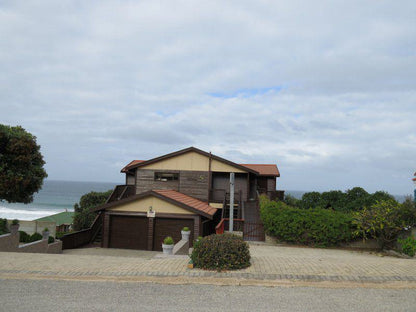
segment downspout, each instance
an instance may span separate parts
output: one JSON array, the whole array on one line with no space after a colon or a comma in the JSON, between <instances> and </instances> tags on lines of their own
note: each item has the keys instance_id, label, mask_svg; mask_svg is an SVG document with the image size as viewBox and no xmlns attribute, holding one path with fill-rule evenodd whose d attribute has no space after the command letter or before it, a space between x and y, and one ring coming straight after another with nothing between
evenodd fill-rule
<instances>
[{"instance_id":1,"label":"downspout","mask_svg":"<svg viewBox=\"0 0 416 312\"><path fill-rule=\"evenodd\" d=\"M211 186L212 179L211 164L212 158L212 154L210 150L209 155L209 159L208 176L208 204L211 200L211 193L212 185Z\"/></svg>"}]
</instances>

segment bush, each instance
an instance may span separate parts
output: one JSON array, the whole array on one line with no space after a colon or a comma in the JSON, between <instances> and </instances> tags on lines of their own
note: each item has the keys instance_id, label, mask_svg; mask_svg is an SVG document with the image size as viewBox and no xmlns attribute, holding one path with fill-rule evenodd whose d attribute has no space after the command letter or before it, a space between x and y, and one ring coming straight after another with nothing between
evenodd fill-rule
<instances>
[{"instance_id":1,"label":"bush","mask_svg":"<svg viewBox=\"0 0 416 312\"><path fill-rule=\"evenodd\" d=\"M189 227L185 227L181 230L184 231L190 231Z\"/></svg>"},{"instance_id":2,"label":"bush","mask_svg":"<svg viewBox=\"0 0 416 312\"><path fill-rule=\"evenodd\" d=\"M408 237L405 239L398 239L399 244L401 245L401 249L403 253L411 257L412 257L415 255L416 251L416 239L412 237Z\"/></svg>"},{"instance_id":3,"label":"bush","mask_svg":"<svg viewBox=\"0 0 416 312\"><path fill-rule=\"evenodd\" d=\"M163 244L168 245L173 245L174 243L174 241L172 237L169 236L167 237L163 240Z\"/></svg>"},{"instance_id":4,"label":"bush","mask_svg":"<svg viewBox=\"0 0 416 312\"><path fill-rule=\"evenodd\" d=\"M266 232L280 240L292 243L308 245L325 246L332 246L352 239L354 228L352 224L352 217L348 214L320 208L310 209L302 209L290 207L282 202L275 202L271 201L261 206L261 216Z\"/></svg>"},{"instance_id":5,"label":"bush","mask_svg":"<svg viewBox=\"0 0 416 312\"><path fill-rule=\"evenodd\" d=\"M29 242L33 242L35 241L42 240L43 236L40 234L36 232L34 233L30 236L30 238Z\"/></svg>"},{"instance_id":6,"label":"bush","mask_svg":"<svg viewBox=\"0 0 416 312\"><path fill-rule=\"evenodd\" d=\"M55 240L53 236L49 236L48 239L48 244L50 244L54 242Z\"/></svg>"},{"instance_id":7,"label":"bush","mask_svg":"<svg viewBox=\"0 0 416 312\"><path fill-rule=\"evenodd\" d=\"M69 233L70 232L56 232L56 239L59 239L63 236Z\"/></svg>"},{"instance_id":8,"label":"bush","mask_svg":"<svg viewBox=\"0 0 416 312\"><path fill-rule=\"evenodd\" d=\"M250 266L250 259L249 246L242 238L232 234L227 233L219 235L215 234L199 239L194 243L191 258L195 267L206 269L219 270L217 271L240 269L245 268Z\"/></svg>"},{"instance_id":9,"label":"bush","mask_svg":"<svg viewBox=\"0 0 416 312\"><path fill-rule=\"evenodd\" d=\"M17 219L13 219L11 224L14 225L19 225L19 220Z\"/></svg>"},{"instance_id":10,"label":"bush","mask_svg":"<svg viewBox=\"0 0 416 312\"><path fill-rule=\"evenodd\" d=\"M10 232L9 231L7 225L7 219L3 218L0 218L0 235L6 234Z\"/></svg>"},{"instance_id":11,"label":"bush","mask_svg":"<svg viewBox=\"0 0 416 312\"><path fill-rule=\"evenodd\" d=\"M364 207L362 211L356 212L354 215L354 223L357 227L357 233L359 233L365 238L369 237L377 239L383 249L387 247L392 248L399 234L404 231L409 229L414 225L414 221L411 216L414 212L411 207L409 208L406 203L400 204L394 200L390 199L380 201L368 208Z\"/></svg>"},{"instance_id":12,"label":"bush","mask_svg":"<svg viewBox=\"0 0 416 312\"><path fill-rule=\"evenodd\" d=\"M19 242L24 243L28 243L30 242L30 238L31 236L27 233L24 231L19 231L20 235L19 240Z\"/></svg>"}]
</instances>

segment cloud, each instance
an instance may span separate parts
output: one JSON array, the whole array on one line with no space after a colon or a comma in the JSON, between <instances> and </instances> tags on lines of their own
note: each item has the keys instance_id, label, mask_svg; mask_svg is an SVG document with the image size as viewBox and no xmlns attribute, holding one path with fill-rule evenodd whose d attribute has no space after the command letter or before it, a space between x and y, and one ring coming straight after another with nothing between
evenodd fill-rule
<instances>
[{"instance_id":1,"label":"cloud","mask_svg":"<svg viewBox=\"0 0 416 312\"><path fill-rule=\"evenodd\" d=\"M150 158L193 145L238 162L277 162L282 173L280 187L288 189L312 189L345 188L360 185L370 190L383 189L400 194L412 192L410 178L415 169L416 66L416 23L414 18L415 2L405 1L400 3L355 1L322 1L318 4L305 1L288 1L229 2L213 1L196 4L182 1L102 2L45 1L30 3L26 1L3 1L0 7L0 92L0 123L20 124L37 136L46 159L49 177L56 179L121 181L120 164L135 159Z\"/></svg>"}]
</instances>

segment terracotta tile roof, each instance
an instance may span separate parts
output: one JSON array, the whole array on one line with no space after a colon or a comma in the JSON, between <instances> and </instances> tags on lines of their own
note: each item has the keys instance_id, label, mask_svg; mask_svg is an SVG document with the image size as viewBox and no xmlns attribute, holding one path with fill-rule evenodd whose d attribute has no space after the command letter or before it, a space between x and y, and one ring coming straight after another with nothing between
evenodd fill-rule
<instances>
[{"instance_id":1,"label":"terracotta tile roof","mask_svg":"<svg viewBox=\"0 0 416 312\"><path fill-rule=\"evenodd\" d=\"M217 210L217 209L213 207L208 205L208 203L202 201L192 197L176 191L172 190L154 190L152 191L162 196L187 206L193 209L201 212L208 215L213 216Z\"/></svg>"},{"instance_id":2,"label":"terracotta tile roof","mask_svg":"<svg viewBox=\"0 0 416 312\"><path fill-rule=\"evenodd\" d=\"M256 171L260 174L258 175L269 176L275 176L279 177L280 175L280 173L276 165L274 164L240 164L240 165Z\"/></svg>"},{"instance_id":3,"label":"terracotta tile roof","mask_svg":"<svg viewBox=\"0 0 416 312\"><path fill-rule=\"evenodd\" d=\"M134 160L132 161L123 168L122 168L121 172L127 172L129 167L133 166L140 163L145 162L145 160Z\"/></svg>"}]
</instances>

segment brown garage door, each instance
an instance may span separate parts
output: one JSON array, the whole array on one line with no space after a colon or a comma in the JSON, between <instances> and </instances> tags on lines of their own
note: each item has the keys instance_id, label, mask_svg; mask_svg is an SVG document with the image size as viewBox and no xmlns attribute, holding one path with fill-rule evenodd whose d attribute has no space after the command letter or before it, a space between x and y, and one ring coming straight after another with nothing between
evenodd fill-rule
<instances>
[{"instance_id":1,"label":"brown garage door","mask_svg":"<svg viewBox=\"0 0 416 312\"><path fill-rule=\"evenodd\" d=\"M162 250L162 242L166 236L172 236L176 244L181 238L181 231L183 227L188 227L191 231L190 242L192 246L194 231L194 219L182 219L160 218L155 218L154 229L153 250L160 251Z\"/></svg>"},{"instance_id":2,"label":"brown garage door","mask_svg":"<svg viewBox=\"0 0 416 312\"><path fill-rule=\"evenodd\" d=\"M138 249L145 250L147 249L148 233L148 219L144 217L118 216L111 216L110 223L110 231L109 248Z\"/></svg>"}]
</instances>

